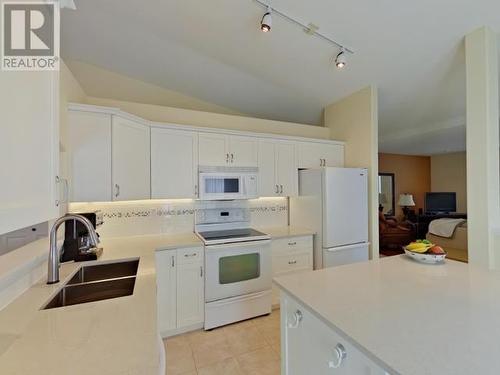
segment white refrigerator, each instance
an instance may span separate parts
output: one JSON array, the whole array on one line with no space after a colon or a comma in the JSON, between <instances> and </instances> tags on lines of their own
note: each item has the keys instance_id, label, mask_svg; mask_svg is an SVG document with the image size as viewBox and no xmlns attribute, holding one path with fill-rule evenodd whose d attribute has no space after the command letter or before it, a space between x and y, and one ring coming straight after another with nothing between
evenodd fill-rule
<instances>
[{"instance_id":1,"label":"white refrigerator","mask_svg":"<svg viewBox=\"0 0 500 375\"><path fill-rule=\"evenodd\" d=\"M354 168L329 168L299 170L299 197L290 198L290 225L311 229L316 233L314 241L314 270L368 260L369 245L368 238L368 169Z\"/></svg>"}]
</instances>

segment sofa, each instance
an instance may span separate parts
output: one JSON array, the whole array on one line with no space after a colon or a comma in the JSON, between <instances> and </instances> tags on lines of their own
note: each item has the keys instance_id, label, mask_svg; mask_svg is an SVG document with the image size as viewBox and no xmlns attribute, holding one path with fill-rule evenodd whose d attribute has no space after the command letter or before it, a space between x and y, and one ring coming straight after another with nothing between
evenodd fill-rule
<instances>
[{"instance_id":1,"label":"sofa","mask_svg":"<svg viewBox=\"0 0 500 375\"><path fill-rule=\"evenodd\" d=\"M426 238L433 243L440 246L448 253L447 258L455 260L464 262L468 262L468 250L467 221L457 226L451 238L440 237L430 233L427 233Z\"/></svg>"}]
</instances>

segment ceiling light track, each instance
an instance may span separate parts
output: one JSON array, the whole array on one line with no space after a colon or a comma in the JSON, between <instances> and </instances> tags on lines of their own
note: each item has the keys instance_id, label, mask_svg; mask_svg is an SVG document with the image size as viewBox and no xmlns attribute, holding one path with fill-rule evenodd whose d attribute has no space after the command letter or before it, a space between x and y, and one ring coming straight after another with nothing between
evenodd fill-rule
<instances>
[{"instance_id":1,"label":"ceiling light track","mask_svg":"<svg viewBox=\"0 0 500 375\"><path fill-rule=\"evenodd\" d=\"M350 48L346 47L344 44L337 41L321 33L316 30L312 30L310 26L303 23L281 11L271 6L268 2L261 0L254 0L259 4L266 9L266 14L269 13L273 15L277 15L290 22L297 25L306 30L309 35L313 35L318 37L342 50L345 54L345 52L352 54L355 52ZM266 31L270 31L270 26L269 29L264 30Z\"/></svg>"}]
</instances>

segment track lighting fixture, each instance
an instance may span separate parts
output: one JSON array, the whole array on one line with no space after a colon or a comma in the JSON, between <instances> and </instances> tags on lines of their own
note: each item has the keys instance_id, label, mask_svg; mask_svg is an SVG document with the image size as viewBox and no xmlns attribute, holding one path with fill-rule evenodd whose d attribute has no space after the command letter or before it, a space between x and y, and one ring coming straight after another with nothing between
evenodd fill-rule
<instances>
[{"instance_id":1,"label":"track lighting fixture","mask_svg":"<svg viewBox=\"0 0 500 375\"><path fill-rule=\"evenodd\" d=\"M270 32L272 25L272 16L275 15L301 28L307 35L314 36L340 49L334 60L335 64L338 69L343 69L347 64L347 54L354 54L353 50L347 47L342 43L318 31L319 27L311 23L307 24L287 14L286 13L271 6L269 0L253 0L266 9L260 23L260 28L262 32Z\"/></svg>"},{"instance_id":2,"label":"track lighting fixture","mask_svg":"<svg viewBox=\"0 0 500 375\"><path fill-rule=\"evenodd\" d=\"M261 20L261 31L265 32L269 32L271 30L272 24L272 20L271 9L268 5L266 12L263 16Z\"/></svg>"},{"instance_id":3,"label":"track lighting fixture","mask_svg":"<svg viewBox=\"0 0 500 375\"><path fill-rule=\"evenodd\" d=\"M344 47L341 47L340 50L335 59L335 64L338 69L343 69L347 64L347 60Z\"/></svg>"}]
</instances>

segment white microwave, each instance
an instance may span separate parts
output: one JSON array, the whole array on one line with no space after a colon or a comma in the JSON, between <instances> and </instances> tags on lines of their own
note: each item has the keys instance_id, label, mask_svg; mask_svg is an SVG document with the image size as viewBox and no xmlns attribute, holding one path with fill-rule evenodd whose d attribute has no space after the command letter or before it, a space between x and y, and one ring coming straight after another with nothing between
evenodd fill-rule
<instances>
[{"instance_id":1,"label":"white microwave","mask_svg":"<svg viewBox=\"0 0 500 375\"><path fill-rule=\"evenodd\" d=\"M250 199L258 197L258 168L254 167L205 167L199 166L199 200L227 200Z\"/></svg>"}]
</instances>

